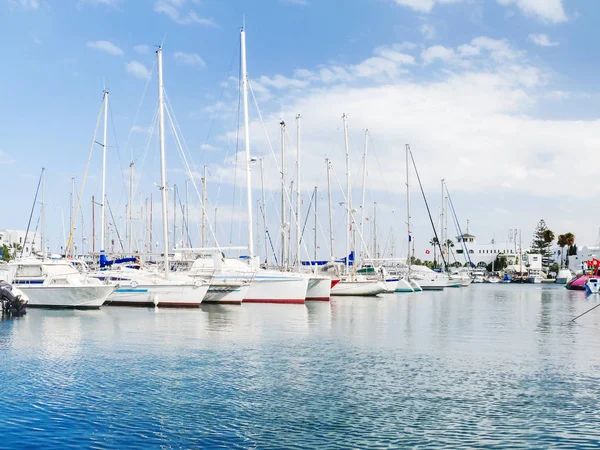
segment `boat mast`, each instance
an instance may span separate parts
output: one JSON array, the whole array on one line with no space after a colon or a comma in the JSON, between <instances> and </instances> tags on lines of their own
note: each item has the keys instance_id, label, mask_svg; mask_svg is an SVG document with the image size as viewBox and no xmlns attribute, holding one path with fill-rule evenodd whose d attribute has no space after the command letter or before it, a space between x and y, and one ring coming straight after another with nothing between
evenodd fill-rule
<instances>
[{"instance_id":1,"label":"boat mast","mask_svg":"<svg viewBox=\"0 0 600 450\"><path fill-rule=\"evenodd\" d=\"M365 140L363 158L363 166L362 189L361 214L360 226L361 240L361 249L360 253L362 257L364 249L363 250L364 242L363 244L364 234L364 218L365 204L366 182L366 177L367 171L366 166L367 162L368 140L368 128L365 131Z\"/></svg>"},{"instance_id":2,"label":"boat mast","mask_svg":"<svg viewBox=\"0 0 600 450\"><path fill-rule=\"evenodd\" d=\"M440 216L440 231L441 237L440 235L441 240L440 245L441 243L441 247L442 255L446 247L446 244L444 232L444 214L445 216L444 207L444 179L441 179L441 200L440 207L441 205ZM447 268L442 268L442 270L447 270Z\"/></svg>"},{"instance_id":3,"label":"boat mast","mask_svg":"<svg viewBox=\"0 0 600 450\"><path fill-rule=\"evenodd\" d=\"M246 177L247 199L247 215L248 237L248 256L251 260L254 256L253 229L252 218L252 202L251 179L251 170L250 165L251 161L250 154L249 128L248 111L248 79L246 63L246 52L245 31L243 27L240 33L241 43L241 62L243 101L244 125L245 153L246 159Z\"/></svg>"},{"instance_id":4,"label":"boat mast","mask_svg":"<svg viewBox=\"0 0 600 450\"><path fill-rule=\"evenodd\" d=\"M173 219L173 247L176 248L177 246L177 188L176 184L173 185L174 201L174 205L173 209L174 214Z\"/></svg>"},{"instance_id":5,"label":"boat mast","mask_svg":"<svg viewBox=\"0 0 600 450\"><path fill-rule=\"evenodd\" d=\"M92 216L92 254L96 253L95 252L95 202L95 198L93 194L91 199L92 205L91 204Z\"/></svg>"},{"instance_id":6,"label":"boat mast","mask_svg":"<svg viewBox=\"0 0 600 450\"><path fill-rule=\"evenodd\" d=\"M185 229L183 233L182 234L186 246L190 246L189 231L189 192L188 185L189 179L185 181L186 196L185 197L185 217L184 221L185 225Z\"/></svg>"},{"instance_id":7,"label":"boat mast","mask_svg":"<svg viewBox=\"0 0 600 450\"><path fill-rule=\"evenodd\" d=\"M134 170L134 163L132 159L129 166L130 170L130 178L129 213L129 252L132 253L133 251L133 238L132 234L133 228L133 192Z\"/></svg>"},{"instance_id":8,"label":"boat mast","mask_svg":"<svg viewBox=\"0 0 600 450\"><path fill-rule=\"evenodd\" d=\"M268 240L269 238L267 224L266 207L264 183L263 158L262 157L259 159L260 163L261 185L261 203L263 220L263 224L265 255L264 263L268 266L268 257L269 253L268 246Z\"/></svg>"},{"instance_id":9,"label":"boat mast","mask_svg":"<svg viewBox=\"0 0 600 450\"><path fill-rule=\"evenodd\" d=\"M406 143L405 147L406 153L406 193L407 215L407 227L408 239L407 260L407 264L409 271L411 266L411 245L412 241L411 230L410 200L409 170L409 157L410 145Z\"/></svg>"},{"instance_id":10,"label":"boat mast","mask_svg":"<svg viewBox=\"0 0 600 450\"><path fill-rule=\"evenodd\" d=\"M331 167L330 160L326 157L327 171L327 175L328 197L329 219L329 230L330 252L330 262L335 261L334 252L333 227L332 207L331 186L330 173Z\"/></svg>"},{"instance_id":11,"label":"boat mast","mask_svg":"<svg viewBox=\"0 0 600 450\"><path fill-rule=\"evenodd\" d=\"M42 168L42 186L41 209L41 237L42 253L42 257L46 256L45 236L46 232L45 211L45 168Z\"/></svg>"},{"instance_id":12,"label":"boat mast","mask_svg":"<svg viewBox=\"0 0 600 450\"><path fill-rule=\"evenodd\" d=\"M374 229L373 236L374 243L373 256L375 258L379 258L377 251L377 202L374 202L374 208L373 227L373 231Z\"/></svg>"},{"instance_id":13,"label":"boat mast","mask_svg":"<svg viewBox=\"0 0 600 450\"><path fill-rule=\"evenodd\" d=\"M165 276L167 279L169 275L169 252L168 229L168 209L167 211L168 199L165 158L164 137L164 102L162 62L162 46L157 49L158 69L158 85L159 107L158 115L159 121L159 137L160 153L161 175L161 186L160 186L162 201L163 243L163 256Z\"/></svg>"},{"instance_id":14,"label":"boat mast","mask_svg":"<svg viewBox=\"0 0 600 450\"><path fill-rule=\"evenodd\" d=\"M106 216L106 159L107 137L108 104L108 90L104 89L104 112L103 135L103 139L102 148L103 146L102 161L101 202L101 224L100 247L101 252L105 252Z\"/></svg>"},{"instance_id":15,"label":"boat mast","mask_svg":"<svg viewBox=\"0 0 600 450\"><path fill-rule=\"evenodd\" d=\"M301 243L300 216L300 164L301 142L301 119L302 117L299 113L296 118L297 124L297 150L296 173L296 244L296 266L299 271L300 267L300 257L301 251L300 247Z\"/></svg>"},{"instance_id":16,"label":"boat mast","mask_svg":"<svg viewBox=\"0 0 600 450\"><path fill-rule=\"evenodd\" d=\"M285 179L285 123L282 119L280 123L281 137L281 237L282 235L281 248L282 255L281 262L281 266L282 270L286 270L288 265L287 256L287 245L286 208L285 194L286 190Z\"/></svg>"},{"instance_id":17,"label":"boat mast","mask_svg":"<svg viewBox=\"0 0 600 450\"><path fill-rule=\"evenodd\" d=\"M74 227L75 201L75 177L71 177L71 200L70 219L71 235L75 233ZM72 257L74 253L73 245L70 249L70 253ZM68 256L70 255L65 255Z\"/></svg>"},{"instance_id":18,"label":"boat mast","mask_svg":"<svg viewBox=\"0 0 600 450\"><path fill-rule=\"evenodd\" d=\"M349 155L348 137L347 120L346 122L347 117L345 113L342 116L343 120L344 134L345 160L346 160L346 172L347 184L346 207L347 211L346 218L346 255L345 259L346 273L350 272L349 271L349 262L351 233L350 229L351 225L351 189L350 178Z\"/></svg>"},{"instance_id":19,"label":"boat mast","mask_svg":"<svg viewBox=\"0 0 600 450\"><path fill-rule=\"evenodd\" d=\"M202 180L202 206L203 204L202 211L202 237L201 241L202 243L202 247L207 247L206 236L206 210L207 188L207 166L204 164L204 168Z\"/></svg>"},{"instance_id":20,"label":"boat mast","mask_svg":"<svg viewBox=\"0 0 600 450\"><path fill-rule=\"evenodd\" d=\"M317 259L317 228L318 222L317 224L318 219L317 208L317 202L318 188L316 185L314 188L314 255L313 260L316 261Z\"/></svg>"}]
</instances>

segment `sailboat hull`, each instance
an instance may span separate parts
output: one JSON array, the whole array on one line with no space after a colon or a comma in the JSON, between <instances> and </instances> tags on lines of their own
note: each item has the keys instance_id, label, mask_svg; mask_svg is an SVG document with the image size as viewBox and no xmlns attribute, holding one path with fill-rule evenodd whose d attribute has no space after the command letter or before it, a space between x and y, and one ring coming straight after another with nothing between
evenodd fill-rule
<instances>
[{"instance_id":1,"label":"sailboat hull","mask_svg":"<svg viewBox=\"0 0 600 450\"><path fill-rule=\"evenodd\" d=\"M395 292L415 292L415 291L409 282L405 279L400 279L396 287Z\"/></svg>"},{"instance_id":2,"label":"sailboat hull","mask_svg":"<svg viewBox=\"0 0 600 450\"><path fill-rule=\"evenodd\" d=\"M140 284L135 286L120 286L108 299L105 304L115 306L148 306L171 307L199 307L207 293L209 289L209 284L203 284L198 286L191 284L145 285Z\"/></svg>"},{"instance_id":3,"label":"sailboat hull","mask_svg":"<svg viewBox=\"0 0 600 450\"><path fill-rule=\"evenodd\" d=\"M344 281L342 280L334 286L331 291L331 295L340 296L375 296L385 292L386 288L383 282L375 281Z\"/></svg>"},{"instance_id":4,"label":"sailboat hull","mask_svg":"<svg viewBox=\"0 0 600 450\"><path fill-rule=\"evenodd\" d=\"M282 275L275 275L257 274L253 279L246 295L243 300L244 303L266 303L289 304L304 304L306 298L309 279L306 277L290 277Z\"/></svg>"},{"instance_id":5,"label":"sailboat hull","mask_svg":"<svg viewBox=\"0 0 600 450\"><path fill-rule=\"evenodd\" d=\"M331 289L331 279L322 277L315 277L309 279L307 290L306 301L330 301Z\"/></svg>"},{"instance_id":6,"label":"sailboat hull","mask_svg":"<svg viewBox=\"0 0 600 450\"><path fill-rule=\"evenodd\" d=\"M247 294L250 287L250 283L239 284L241 283L214 282L210 284L209 288L203 300L203 303L234 304L240 305Z\"/></svg>"},{"instance_id":7,"label":"sailboat hull","mask_svg":"<svg viewBox=\"0 0 600 450\"><path fill-rule=\"evenodd\" d=\"M393 279L386 279L384 283L386 289L384 293L394 293L399 283L399 279L395 278Z\"/></svg>"},{"instance_id":8,"label":"sailboat hull","mask_svg":"<svg viewBox=\"0 0 600 450\"><path fill-rule=\"evenodd\" d=\"M103 305L105 301L114 291L116 287L108 285L68 286L44 286L34 287L31 285L18 285L18 287L28 298L28 307L57 308L92 309L98 309Z\"/></svg>"}]
</instances>

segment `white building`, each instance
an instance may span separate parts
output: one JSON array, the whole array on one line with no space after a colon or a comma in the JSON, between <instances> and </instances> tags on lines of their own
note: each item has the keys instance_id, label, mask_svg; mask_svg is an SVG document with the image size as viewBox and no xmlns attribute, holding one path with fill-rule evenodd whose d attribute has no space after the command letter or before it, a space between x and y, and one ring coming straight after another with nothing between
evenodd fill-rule
<instances>
[{"instance_id":1,"label":"white building","mask_svg":"<svg viewBox=\"0 0 600 450\"><path fill-rule=\"evenodd\" d=\"M16 255L20 255L20 249L24 250L22 255L26 256L42 251L41 236L39 232L36 233L31 230L28 234L23 230L0 230L0 246L6 245L8 247L14 249Z\"/></svg>"},{"instance_id":2,"label":"white building","mask_svg":"<svg viewBox=\"0 0 600 450\"><path fill-rule=\"evenodd\" d=\"M493 239L488 243L480 244L476 242L476 236L466 233L461 236L457 236L455 246L452 250L455 255L457 261L463 264L469 261L465 254L465 246L468 250L470 259L475 266L486 266L494 261L498 257L503 258L507 258L507 265L518 264L520 248L515 239L510 239L506 242L497 242Z\"/></svg>"},{"instance_id":3,"label":"white building","mask_svg":"<svg viewBox=\"0 0 600 450\"><path fill-rule=\"evenodd\" d=\"M577 254L568 256L568 268L575 273L580 272L587 268L586 262L595 258L600 259L600 246L583 246L577 248ZM566 260L561 248L557 246L553 248L553 258L556 263L561 263L561 254L563 263ZM564 248L565 254L567 253L568 249L567 247Z\"/></svg>"}]
</instances>

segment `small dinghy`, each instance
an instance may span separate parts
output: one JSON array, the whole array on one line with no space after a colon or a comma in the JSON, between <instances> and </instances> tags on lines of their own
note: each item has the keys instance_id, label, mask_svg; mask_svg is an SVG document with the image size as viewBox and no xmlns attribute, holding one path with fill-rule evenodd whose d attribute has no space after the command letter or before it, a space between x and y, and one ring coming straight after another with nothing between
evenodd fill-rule
<instances>
[{"instance_id":1,"label":"small dinghy","mask_svg":"<svg viewBox=\"0 0 600 450\"><path fill-rule=\"evenodd\" d=\"M600 281L599 279L594 277L595 278L589 278L585 284L585 289L588 294L596 294L600 292Z\"/></svg>"}]
</instances>

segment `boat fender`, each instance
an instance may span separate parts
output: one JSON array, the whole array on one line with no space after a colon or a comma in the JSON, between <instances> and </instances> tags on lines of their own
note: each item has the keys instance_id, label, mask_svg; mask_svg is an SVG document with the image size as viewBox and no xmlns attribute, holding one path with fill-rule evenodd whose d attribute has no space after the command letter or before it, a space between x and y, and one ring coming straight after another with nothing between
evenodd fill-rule
<instances>
[{"instance_id":1,"label":"boat fender","mask_svg":"<svg viewBox=\"0 0 600 450\"><path fill-rule=\"evenodd\" d=\"M130 283L130 285L132 288L136 288L138 286L138 282L134 280L133 279Z\"/></svg>"},{"instance_id":2,"label":"boat fender","mask_svg":"<svg viewBox=\"0 0 600 450\"><path fill-rule=\"evenodd\" d=\"M195 280L194 283L195 286L198 287L202 286L202 284L203 284L201 280Z\"/></svg>"}]
</instances>

